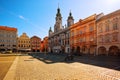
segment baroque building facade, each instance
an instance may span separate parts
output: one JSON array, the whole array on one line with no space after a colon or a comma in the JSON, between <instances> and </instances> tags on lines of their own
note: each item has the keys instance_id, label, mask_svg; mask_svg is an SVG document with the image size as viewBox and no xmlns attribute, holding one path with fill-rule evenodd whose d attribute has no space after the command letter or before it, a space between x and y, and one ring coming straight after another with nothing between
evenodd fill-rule
<instances>
[{"instance_id":1,"label":"baroque building facade","mask_svg":"<svg viewBox=\"0 0 120 80\"><path fill-rule=\"evenodd\" d=\"M31 50L33 52L40 52L40 50L41 46L40 48L41 42L41 38L37 37L38 36L34 36L30 38Z\"/></svg>"},{"instance_id":2,"label":"baroque building facade","mask_svg":"<svg viewBox=\"0 0 120 80\"><path fill-rule=\"evenodd\" d=\"M8 51L9 50L15 52L17 51L17 28L13 28L5 26L0 26L0 51Z\"/></svg>"},{"instance_id":3,"label":"baroque building facade","mask_svg":"<svg viewBox=\"0 0 120 80\"><path fill-rule=\"evenodd\" d=\"M120 55L120 10L118 10L109 14L105 15L97 21L97 54L100 55L104 55L102 54L107 55Z\"/></svg>"},{"instance_id":4,"label":"baroque building facade","mask_svg":"<svg viewBox=\"0 0 120 80\"><path fill-rule=\"evenodd\" d=\"M67 22L67 26L65 26L65 29L62 25L62 17L60 11L60 9L58 8L56 16L56 20L54 28L54 33L51 28L50 26L49 33L48 41L49 45L48 46L49 52L58 53L65 53L82 54L100 55L120 55L120 10L118 10L109 14L105 15L103 13L97 14L92 15L84 19L80 19L78 22L74 23L74 20L72 16L72 13L70 12Z\"/></svg>"},{"instance_id":5,"label":"baroque building facade","mask_svg":"<svg viewBox=\"0 0 120 80\"><path fill-rule=\"evenodd\" d=\"M18 38L18 51L22 52L31 51L30 40L30 38L26 35L28 34L24 33L19 37Z\"/></svg>"},{"instance_id":6,"label":"baroque building facade","mask_svg":"<svg viewBox=\"0 0 120 80\"><path fill-rule=\"evenodd\" d=\"M96 38L96 19L97 15L95 14L93 15L92 15L84 19L81 19L76 23L74 25L70 26L70 35L71 33L70 40L70 44L72 53L80 55L81 54L94 54L96 53L96 49L97 45L96 40L97 36Z\"/></svg>"},{"instance_id":7,"label":"baroque building facade","mask_svg":"<svg viewBox=\"0 0 120 80\"><path fill-rule=\"evenodd\" d=\"M48 37L47 36L43 38L43 50L44 52L48 52Z\"/></svg>"},{"instance_id":8,"label":"baroque building facade","mask_svg":"<svg viewBox=\"0 0 120 80\"><path fill-rule=\"evenodd\" d=\"M70 51L70 30L69 30L71 25L74 24L74 20L71 11L69 14L67 21L67 26L65 25L66 26L62 26L62 16L60 12L60 8L57 9L56 19L55 17L56 21L54 27L54 31L52 31L51 26L49 30L48 45L49 47L48 48L49 52L60 53L69 53Z\"/></svg>"}]
</instances>

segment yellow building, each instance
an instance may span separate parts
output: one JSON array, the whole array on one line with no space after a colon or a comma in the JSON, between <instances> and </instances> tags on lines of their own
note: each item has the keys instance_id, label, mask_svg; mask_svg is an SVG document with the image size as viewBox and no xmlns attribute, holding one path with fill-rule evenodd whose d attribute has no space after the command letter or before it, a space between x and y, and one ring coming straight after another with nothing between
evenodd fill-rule
<instances>
[{"instance_id":1,"label":"yellow building","mask_svg":"<svg viewBox=\"0 0 120 80\"><path fill-rule=\"evenodd\" d=\"M24 33L19 37L18 38L18 51L24 52L32 50L31 49L30 42L30 38L28 37L26 33Z\"/></svg>"},{"instance_id":2,"label":"yellow building","mask_svg":"<svg viewBox=\"0 0 120 80\"><path fill-rule=\"evenodd\" d=\"M17 47L17 29L15 28L13 28L5 26L0 26L0 51L14 51L12 52L16 51Z\"/></svg>"}]
</instances>

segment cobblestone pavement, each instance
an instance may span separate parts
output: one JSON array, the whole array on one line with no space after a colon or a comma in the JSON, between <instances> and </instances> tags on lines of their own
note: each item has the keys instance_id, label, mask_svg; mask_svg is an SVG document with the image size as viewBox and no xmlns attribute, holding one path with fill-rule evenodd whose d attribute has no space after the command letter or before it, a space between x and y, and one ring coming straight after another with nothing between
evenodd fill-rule
<instances>
[{"instance_id":1,"label":"cobblestone pavement","mask_svg":"<svg viewBox=\"0 0 120 80\"><path fill-rule=\"evenodd\" d=\"M120 71L118 70L116 70L108 68L98 66L87 64L82 63L78 62L67 63L65 62L59 62L48 64L44 62L51 62L51 60L47 59L45 61L43 57L40 57L40 60L32 57L33 56L19 56L18 58L18 62L16 68L14 80L120 80ZM58 56L50 56L56 59L61 59L61 60L63 59ZM119 68L119 66L118 66L114 68Z\"/></svg>"},{"instance_id":2,"label":"cobblestone pavement","mask_svg":"<svg viewBox=\"0 0 120 80\"><path fill-rule=\"evenodd\" d=\"M8 71L15 58L15 56L13 55L9 55L5 54L4 56L4 54L0 54L0 80L4 80L3 79Z\"/></svg>"}]
</instances>

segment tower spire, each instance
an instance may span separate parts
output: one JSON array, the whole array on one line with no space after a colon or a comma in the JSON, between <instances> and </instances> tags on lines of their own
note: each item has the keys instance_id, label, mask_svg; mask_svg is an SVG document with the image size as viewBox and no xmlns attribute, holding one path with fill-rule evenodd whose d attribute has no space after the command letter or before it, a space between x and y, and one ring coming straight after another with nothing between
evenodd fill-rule
<instances>
[{"instance_id":1,"label":"tower spire","mask_svg":"<svg viewBox=\"0 0 120 80\"><path fill-rule=\"evenodd\" d=\"M58 4L58 13L60 13L59 2Z\"/></svg>"},{"instance_id":2,"label":"tower spire","mask_svg":"<svg viewBox=\"0 0 120 80\"><path fill-rule=\"evenodd\" d=\"M72 13L70 9L70 12L68 18L69 19L73 19Z\"/></svg>"},{"instance_id":3,"label":"tower spire","mask_svg":"<svg viewBox=\"0 0 120 80\"><path fill-rule=\"evenodd\" d=\"M72 16L71 9L69 15L70 16Z\"/></svg>"},{"instance_id":4,"label":"tower spire","mask_svg":"<svg viewBox=\"0 0 120 80\"><path fill-rule=\"evenodd\" d=\"M63 29L62 24L62 16L60 10L59 5L58 3L58 7L56 17L56 21L54 27L54 32L56 32L62 29Z\"/></svg>"},{"instance_id":5,"label":"tower spire","mask_svg":"<svg viewBox=\"0 0 120 80\"><path fill-rule=\"evenodd\" d=\"M67 25L68 27L72 25L73 23L74 25L74 21L71 10L70 11L67 21Z\"/></svg>"},{"instance_id":6,"label":"tower spire","mask_svg":"<svg viewBox=\"0 0 120 80\"><path fill-rule=\"evenodd\" d=\"M58 2L58 7L56 16L61 16L59 5L59 4Z\"/></svg>"},{"instance_id":7,"label":"tower spire","mask_svg":"<svg viewBox=\"0 0 120 80\"><path fill-rule=\"evenodd\" d=\"M59 2L58 4L58 9L59 7Z\"/></svg>"},{"instance_id":8,"label":"tower spire","mask_svg":"<svg viewBox=\"0 0 120 80\"><path fill-rule=\"evenodd\" d=\"M50 27L49 31L52 31L51 26Z\"/></svg>"}]
</instances>

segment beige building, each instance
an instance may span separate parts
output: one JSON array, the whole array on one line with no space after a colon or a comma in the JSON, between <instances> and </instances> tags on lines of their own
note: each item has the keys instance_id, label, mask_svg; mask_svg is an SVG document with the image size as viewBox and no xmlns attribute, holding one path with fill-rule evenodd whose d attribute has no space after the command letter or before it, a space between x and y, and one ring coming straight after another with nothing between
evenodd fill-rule
<instances>
[{"instance_id":1,"label":"beige building","mask_svg":"<svg viewBox=\"0 0 120 80\"><path fill-rule=\"evenodd\" d=\"M0 26L0 51L16 51L17 49L17 29L15 28L13 28L5 26Z\"/></svg>"},{"instance_id":2,"label":"beige building","mask_svg":"<svg viewBox=\"0 0 120 80\"><path fill-rule=\"evenodd\" d=\"M72 16L72 13L70 12L67 22L67 26L62 26L62 16L60 12L60 11L59 7L57 10L56 19L55 17L56 21L54 27L54 31L50 28L49 32L48 43L49 43L48 48L49 52L62 53L71 53L69 52L76 53L90 54L95 55L120 55L120 10L118 10L109 14L105 15L102 13L97 15L95 14L88 17L84 19L80 19L77 23L74 23L74 20Z\"/></svg>"},{"instance_id":3,"label":"beige building","mask_svg":"<svg viewBox=\"0 0 120 80\"><path fill-rule=\"evenodd\" d=\"M120 10L118 10L116 11L111 13L107 15L105 15L97 21L97 53L98 55L102 54L109 55L120 55Z\"/></svg>"},{"instance_id":4,"label":"beige building","mask_svg":"<svg viewBox=\"0 0 120 80\"><path fill-rule=\"evenodd\" d=\"M30 40L30 38L26 35L28 34L24 33L19 37L18 38L18 51L24 52L29 51L31 51Z\"/></svg>"}]
</instances>

